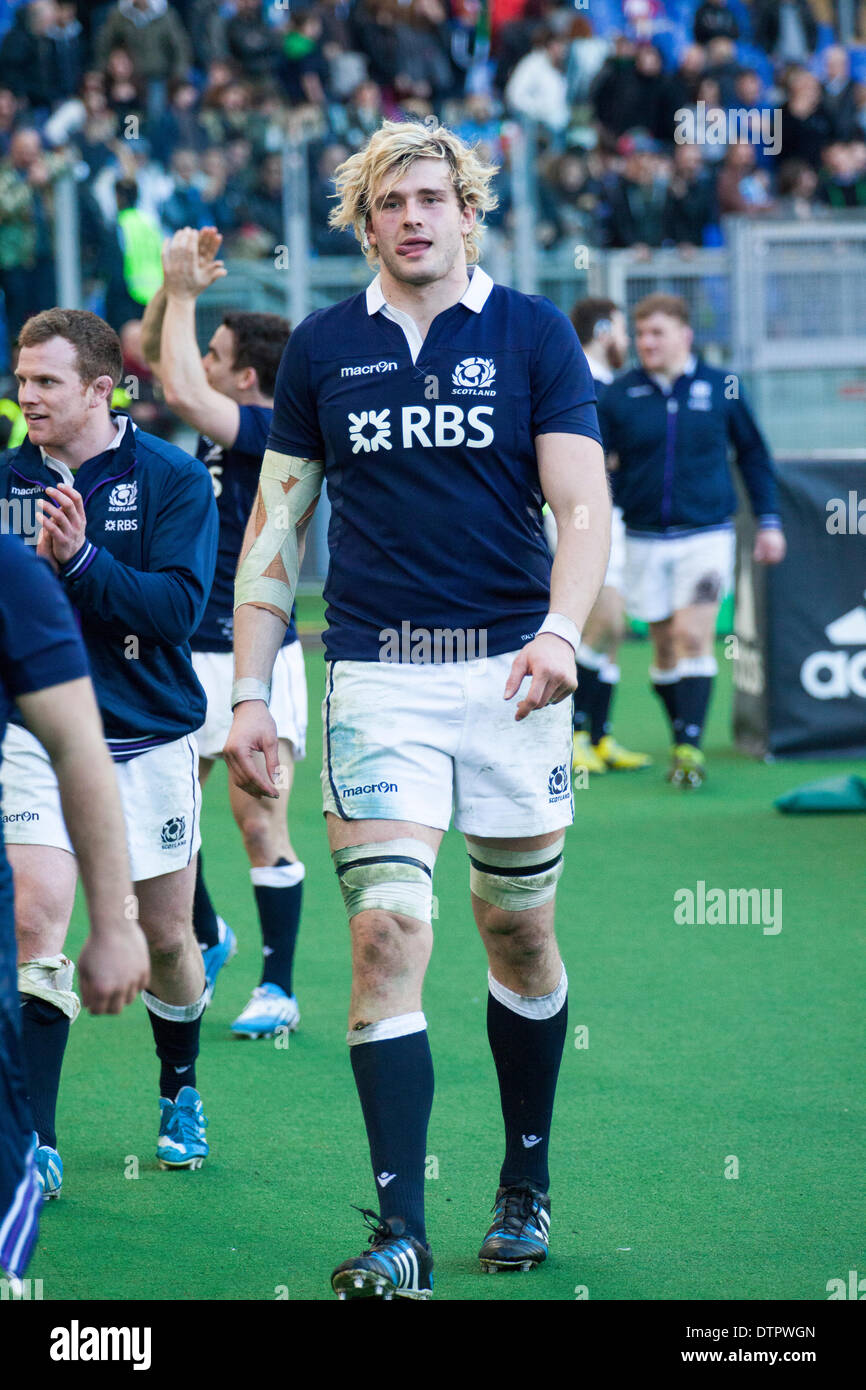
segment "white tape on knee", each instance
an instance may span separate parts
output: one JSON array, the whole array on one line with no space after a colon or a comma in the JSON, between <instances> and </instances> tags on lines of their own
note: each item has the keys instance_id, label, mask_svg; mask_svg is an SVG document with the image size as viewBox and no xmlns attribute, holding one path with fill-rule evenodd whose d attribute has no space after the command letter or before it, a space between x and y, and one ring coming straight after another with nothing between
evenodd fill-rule
<instances>
[{"instance_id":1,"label":"white tape on knee","mask_svg":"<svg viewBox=\"0 0 866 1390\"><path fill-rule=\"evenodd\" d=\"M288 621L299 572L299 553L297 527L320 494L324 472L324 462L301 459L267 449L262 464L259 486L266 522L239 566L236 577L234 607L256 602L265 603L282 611ZM279 555L287 580L268 577L266 572ZM293 479L294 486L285 487Z\"/></svg>"},{"instance_id":2,"label":"white tape on knee","mask_svg":"<svg viewBox=\"0 0 866 1390\"><path fill-rule=\"evenodd\" d=\"M421 840L408 838L344 848L334 852L333 857L349 919L362 911L376 909L397 913L430 923L432 919L432 876L436 853Z\"/></svg>"},{"instance_id":3,"label":"white tape on knee","mask_svg":"<svg viewBox=\"0 0 866 1390\"><path fill-rule=\"evenodd\" d=\"M528 851L495 849L466 837L466 841L470 862L470 884L472 892L484 901L505 911L517 912L524 911L550 901L555 895L557 882L563 870L562 852L565 838L564 833L556 842L542 849Z\"/></svg>"},{"instance_id":4,"label":"white tape on knee","mask_svg":"<svg viewBox=\"0 0 866 1390\"><path fill-rule=\"evenodd\" d=\"M18 985L19 993L41 999L51 1004L74 1021L80 1012L80 999L72 988L75 967L73 962L62 954L46 958L38 958L18 965Z\"/></svg>"}]
</instances>

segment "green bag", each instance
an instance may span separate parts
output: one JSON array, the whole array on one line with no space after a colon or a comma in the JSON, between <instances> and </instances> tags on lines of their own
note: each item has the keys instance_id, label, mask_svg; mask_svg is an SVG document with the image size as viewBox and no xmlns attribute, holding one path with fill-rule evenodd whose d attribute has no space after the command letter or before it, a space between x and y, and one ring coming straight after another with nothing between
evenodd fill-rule
<instances>
[{"instance_id":1,"label":"green bag","mask_svg":"<svg viewBox=\"0 0 866 1390\"><path fill-rule=\"evenodd\" d=\"M850 775L835 777L804 785L776 799L774 805L780 812L792 814L823 812L827 813L866 812L866 781L861 777Z\"/></svg>"}]
</instances>

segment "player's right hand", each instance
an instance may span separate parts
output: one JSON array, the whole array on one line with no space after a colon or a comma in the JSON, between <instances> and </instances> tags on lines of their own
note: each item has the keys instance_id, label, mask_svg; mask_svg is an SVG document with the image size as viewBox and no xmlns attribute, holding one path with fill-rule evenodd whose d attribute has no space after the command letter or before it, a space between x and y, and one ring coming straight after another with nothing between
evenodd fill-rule
<instances>
[{"instance_id":1,"label":"player's right hand","mask_svg":"<svg viewBox=\"0 0 866 1390\"><path fill-rule=\"evenodd\" d=\"M78 958L79 985L83 1004L92 1014L118 1014L148 985L150 972L148 947L144 934L136 921L126 921L116 931L88 936Z\"/></svg>"},{"instance_id":2,"label":"player's right hand","mask_svg":"<svg viewBox=\"0 0 866 1390\"><path fill-rule=\"evenodd\" d=\"M278 798L279 755L276 725L264 700L241 701L235 708L232 728L223 751L232 779L240 789L255 797Z\"/></svg>"}]
</instances>

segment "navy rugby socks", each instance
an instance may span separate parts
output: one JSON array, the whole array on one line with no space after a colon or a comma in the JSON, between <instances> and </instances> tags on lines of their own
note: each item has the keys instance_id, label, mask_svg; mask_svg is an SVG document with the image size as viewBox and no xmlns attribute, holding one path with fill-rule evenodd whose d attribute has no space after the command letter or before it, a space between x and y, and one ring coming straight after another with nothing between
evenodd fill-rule
<instances>
[{"instance_id":1,"label":"navy rugby socks","mask_svg":"<svg viewBox=\"0 0 866 1390\"><path fill-rule=\"evenodd\" d=\"M148 1011L160 1066L160 1096L174 1102L180 1090L187 1085L196 1088L196 1072L195 1065L199 1050L201 1018L205 1005L204 993L196 1002L185 1005L170 1005L146 991L142 995Z\"/></svg>"},{"instance_id":2,"label":"navy rugby socks","mask_svg":"<svg viewBox=\"0 0 866 1390\"><path fill-rule=\"evenodd\" d=\"M424 1014L419 1012L377 1022L348 1034L352 1067L364 1118L382 1219L402 1218L410 1235L425 1245L424 1188L427 1131L432 1104L434 1087L433 1067Z\"/></svg>"},{"instance_id":3,"label":"navy rugby socks","mask_svg":"<svg viewBox=\"0 0 866 1390\"><path fill-rule=\"evenodd\" d=\"M281 857L273 867L251 868L250 875L254 890L261 929L264 959L261 984L270 983L278 985L290 997L293 993L293 964L300 919L305 868L299 861L292 862Z\"/></svg>"},{"instance_id":4,"label":"navy rugby socks","mask_svg":"<svg viewBox=\"0 0 866 1390\"><path fill-rule=\"evenodd\" d=\"M487 1018L488 1037L498 1076L506 1143L506 1152L500 1175L500 1187L529 1181L546 1193L549 1189L548 1151L555 1092L568 1024L567 978L563 967L560 983L548 996L529 998L518 995L488 975L489 988Z\"/></svg>"},{"instance_id":5,"label":"navy rugby socks","mask_svg":"<svg viewBox=\"0 0 866 1390\"><path fill-rule=\"evenodd\" d=\"M203 950L217 945L219 940L217 917L203 875L202 851L198 851L193 907L193 925L196 938Z\"/></svg>"},{"instance_id":6,"label":"navy rugby socks","mask_svg":"<svg viewBox=\"0 0 866 1390\"><path fill-rule=\"evenodd\" d=\"M63 1058L69 1034L70 1018L54 1005L38 997L22 994L21 1017L22 1047L33 1125L39 1137L39 1143L56 1149L56 1109Z\"/></svg>"}]
</instances>

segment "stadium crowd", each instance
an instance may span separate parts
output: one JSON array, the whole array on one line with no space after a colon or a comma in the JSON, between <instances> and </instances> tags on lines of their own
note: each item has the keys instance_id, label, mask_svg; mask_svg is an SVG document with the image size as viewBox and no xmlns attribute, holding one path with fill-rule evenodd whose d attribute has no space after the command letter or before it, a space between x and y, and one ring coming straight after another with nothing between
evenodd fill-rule
<instances>
[{"instance_id":1,"label":"stadium crowd","mask_svg":"<svg viewBox=\"0 0 866 1390\"><path fill-rule=\"evenodd\" d=\"M610 248L719 245L724 214L814 216L828 208L866 207L866 83L866 3L843 0L594 0L591 8L574 0L243 0L126 0L81 5L66 0L0 0L0 174L0 278L10 345L25 316L57 302L52 233L53 187L65 169L77 180L87 301L118 328L138 320L161 278L161 238L184 226L218 225L229 257L265 258L284 240L280 148L287 130L305 140L310 162L311 253L325 256L353 250L353 237L326 229L335 167L387 117L423 118L433 112L500 162L499 207L487 220L507 236L513 212L508 171L515 120L532 120L538 137L536 235L541 248L577 243ZM730 137L678 141L684 110L702 118L704 131L722 116ZM737 127L728 114L764 109L773 119L762 136L758 115Z\"/></svg>"}]
</instances>

